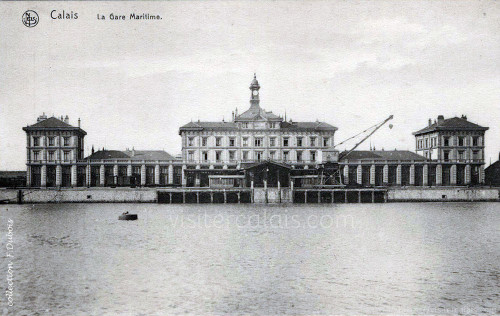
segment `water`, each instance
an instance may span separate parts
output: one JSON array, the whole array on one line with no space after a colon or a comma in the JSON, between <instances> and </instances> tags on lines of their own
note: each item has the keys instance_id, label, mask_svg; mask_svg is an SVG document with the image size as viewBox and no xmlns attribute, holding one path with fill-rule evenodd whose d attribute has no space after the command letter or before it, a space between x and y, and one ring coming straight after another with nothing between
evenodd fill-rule
<instances>
[{"instance_id":1,"label":"water","mask_svg":"<svg viewBox=\"0 0 500 316\"><path fill-rule=\"evenodd\" d=\"M403 204L370 204L287 206L114 204L0 205L1 258L0 285L7 290L8 259L6 255L8 220L12 218L14 295L12 308L7 306L5 294L0 299L0 311L10 315L100 315L227 314L460 314L499 313L500 203L407 203ZM117 221L117 216L124 211L140 214L136 222Z\"/></svg>"}]
</instances>

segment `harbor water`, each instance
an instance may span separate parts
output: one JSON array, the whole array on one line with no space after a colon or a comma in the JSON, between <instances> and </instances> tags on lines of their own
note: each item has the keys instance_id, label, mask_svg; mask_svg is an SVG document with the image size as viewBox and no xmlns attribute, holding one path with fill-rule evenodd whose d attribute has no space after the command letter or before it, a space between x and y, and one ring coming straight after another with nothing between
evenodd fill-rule
<instances>
[{"instance_id":1,"label":"harbor water","mask_svg":"<svg viewBox=\"0 0 500 316\"><path fill-rule=\"evenodd\" d=\"M500 203L439 203L277 205L247 205L70 204L0 205L1 260L0 264L0 286L6 291L12 284L12 297L2 293L0 311L5 315L116 315L221 314L489 314L500 313ZM138 221L119 221L118 216L125 211L138 214Z\"/></svg>"}]
</instances>

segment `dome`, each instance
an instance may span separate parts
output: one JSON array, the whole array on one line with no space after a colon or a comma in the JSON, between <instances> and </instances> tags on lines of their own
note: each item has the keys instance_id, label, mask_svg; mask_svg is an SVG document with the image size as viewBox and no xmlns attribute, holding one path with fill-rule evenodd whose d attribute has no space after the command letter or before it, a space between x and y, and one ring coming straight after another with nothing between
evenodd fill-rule
<instances>
[{"instance_id":1,"label":"dome","mask_svg":"<svg viewBox=\"0 0 500 316\"><path fill-rule=\"evenodd\" d=\"M256 78L256 74L254 72L254 77L251 83L250 88L250 89L254 90L252 89L259 89L260 87L260 86Z\"/></svg>"}]
</instances>

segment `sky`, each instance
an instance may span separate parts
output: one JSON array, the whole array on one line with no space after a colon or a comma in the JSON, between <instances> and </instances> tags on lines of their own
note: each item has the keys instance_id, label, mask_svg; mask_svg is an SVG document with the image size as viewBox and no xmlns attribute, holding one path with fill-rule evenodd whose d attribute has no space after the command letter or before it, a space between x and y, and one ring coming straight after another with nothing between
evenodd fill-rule
<instances>
[{"instance_id":1,"label":"sky","mask_svg":"<svg viewBox=\"0 0 500 316\"><path fill-rule=\"evenodd\" d=\"M229 120L235 107L241 112L249 107L250 92L248 88L255 71L261 87L260 95L262 108L298 121L324 121L339 128L334 139L337 143L393 115L392 128L385 126L358 148L397 149L415 151L414 132L426 126L429 118L467 115L470 121L490 128L486 133L486 162L498 160L500 148L500 3L496 1L192 1L117 2L0 2L0 170L21 170L25 168L26 139L22 126L34 124L43 111L50 116L68 115L73 126L80 117L82 127L86 132L86 155L90 154L90 147L112 149L163 149L174 155L180 153L181 143L178 128L192 120L212 121ZM135 13L161 14L162 21L109 21L109 15ZM20 19L27 9L35 10L41 18L37 27L26 28ZM51 20L51 10L79 13L76 20ZM106 16L106 20L97 20L97 13ZM353 142L339 148L351 148Z\"/></svg>"}]
</instances>

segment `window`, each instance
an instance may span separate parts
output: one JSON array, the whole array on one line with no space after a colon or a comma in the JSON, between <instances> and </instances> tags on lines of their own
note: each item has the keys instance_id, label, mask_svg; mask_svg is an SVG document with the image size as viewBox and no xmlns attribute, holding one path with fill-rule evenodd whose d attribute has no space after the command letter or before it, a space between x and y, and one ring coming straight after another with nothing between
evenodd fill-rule
<instances>
[{"instance_id":1,"label":"window","mask_svg":"<svg viewBox=\"0 0 500 316\"><path fill-rule=\"evenodd\" d=\"M256 157L257 161L261 161L263 158L263 152L257 151L256 153Z\"/></svg>"},{"instance_id":2,"label":"window","mask_svg":"<svg viewBox=\"0 0 500 316\"><path fill-rule=\"evenodd\" d=\"M273 129L276 128L277 125L276 122L270 122L269 124L269 128Z\"/></svg>"},{"instance_id":3,"label":"window","mask_svg":"<svg viewBox=\"0 0 500 316\"><path fill-rule=\"evenodd\" d=\"M55 137L49 137L48 140L49 146L55 146Z\"/></svg>"},{"instance_id":4,"label":"window","mask_svg":"<svg viewBox=\"0 0 500 316\"><path fill-rule=\"evenodd\" d=\"M202 160L205 162L209 161L208 160L208 151L203 151L202 154Z\"/></svg>"},{"instance_id":5,"label":"window","mask_svg":"<svg viewBox=\"0 0 500 316\"><path fill-rule=\"evenodd\" d=\"M234 161L235 160L236 152L234 151L229 151L229 159L230 161Z\"/></svg>"},{"instance_id":6,"label":"window","mask_svg":"<svg viewBox=\"0 0 500 316\"><path fill-rule=\"evenodd\" d=\"M450 155L450 151L444 151L443 153L443 157L444 161L449 161Z\"/></svg>"},{"instance_id":7,"label":"window","mask_svg":"<svg viewBox=\"0 0 500 316\"><path fill-rule=\"evenodd\" d=\"M311 151L310 156L311 159L310 160L314 162L315 160L316 162L316 151Z\"/></svg>"},{"instance_id":8,"label":"window","mask_svg":"<svg viewBox=\"0 0 500 316\"><path fill-rule=\"evenodd\" d=\"M283 145L284 147L288 147L289 145L289 139L288 137L284 137L283 140Z\"/></svg>"},{"instance_id":9,"label":"window","mask_svg":"<svg viewBox=\"0 0 500 316\"><path fill-rule=\"evenodd\" d=\"M33 146L40 146L40 137L33 137Z\"/></svg>"},{"instance_id":10,"label":"window","mask_svg":"<svg viewBox=\"0 0 500 316\"><path fill-rule=\"evenodd\" d=\"M64 151L63 158L65 162L69 161L70 159L70 152L68 151Z\"/></svg>"},{"instance_id":11,"label":"window","mask_svg":"<svg viewBox=\"0 0 500 316\"><path fill-rule=\"evenodd\" d=\"M464 160L465 158L465 151L461 150L462 151L458 151L458 159L460 160Z\"/></svg>"},{"instance_id":12,"label":"window","mask_svg":"<svg viewBox=\"0 0 500 316\"><path fill-rule=\"evenodd\" d=\"M297 147L301 147L303 146L302 142L303 144L303 138L301 137L297 137Z\"/></svg>"},{"instance_id":13,"label":"window","mask_svg":"<svg viewBox=\"0 0 500 316\"><path fill-rule=\"evenodd\" d=\"M263 145L263 138L259 137L256 137L254 141L255 145L255 147L262 147Z\"/></svg>"},{"instance_id":14,"label":"window","mask_svg":"<svg viewBox=\"0 0 500 316\"><path fill-rule=\"evenodd\" d=\"M248 159L248 151L243 151L242 154L242 159L243 161L247 161Z\"/></svg>"},{"instance_id":15,"label":"window","mask_svg":"<svg viewBox=\"0 0 500 316\"><path fill-rule=\"evenodd\" d=\"M194 137L189 137L188 140L188 147L190 147L194 146Z\"/></svg>"},{"instance_id":16,"label":"window","mask_svg":"<svg viewBox=\"0 0 500 316\"><path fill-rule=\"evenodd\" d=\"M316 137L310 137L310 146L312 147L316 146Z\"/></svg>"},{"instance_id":17,"label":"window","mask_svg":"<svg viewBox=\"0 0 500 316\"><path fill-rule=\"evenodd\" d=\"M297 151L297 161L302 161L302 151Z\"/></svg>"},{"instance_id":18,"label":"window","mask_svg":"<svg viewBox=\"0 0 500 316\"><path fill-rule=\"evenodd\" d=\"M70 146L70 137L63 137L63 142L64 146Z\"/></svg>"},{"instance_id":19,"label":"window","mask_svg":"<svg viewBox=\"0 0 500 316\"><path fill-rule=\"evenodd\" d=\"M249 123L247 122L243 123L242 123L241 127L242 125L242 128L249 128Z\"/></svg>"},{"instance_id":20,"label":"window","mask_svg":"<svg viewBox=\"0 0 500 316\"><path fill-rule=\"evenodd\" d=\"M471 139L473 139L473 146L480 146L480 144L479 137L475 136Z\"/></svg>"},{"instance_id":21,"label":"window","mask_svg":"<svg viewBox=\"0 0 500 316\"><path fill-rule=\"evenodd\" d=\"M270 140L270 146L272 147L276 146L276 139L275 137L271 137Z\"/></svg>"},{"instance_id":22,"label":"window","mask_svg":"<svg viewBox=\"0 0 500 316\"><path fill-rule=\"evenodd\" d=\"M275 151L271 151L269 154L269 158L272 160L274 160L276 155L276 152Z\"/></svg>"},{"instance_id":23,"label":"window","mask_svg":"<svg viewBox=\"0 0 500 316\"><path fill-rule=\"evenodd\" d=\"M463 137L459 137L458 140L458 145L461 146L465 146L465 138Z\"/></svg>"},{"instance_id":24,"label":"window","mask_svg":"<svg viewBox=\"0 0 500 316\"><path fill-rule=\"evenodd\" d=\"M283 159L284 161L288 161L289 152L288 151L284 151L283 154Z\"/></svg>"},{"instance_id":25,"label":"window","mask_svg":"<svg viewBox=\"0 0 500 316\"><path fill-rule=\"evenodd\" d=\"M450 144L449 137L443 137L443 146L450 146Z\"/></svg>"},{"instance_id":26,"label":"window","mask_svg":"<svg viewBox=\"0 0 500 316\"><path fill-rule=\"evenodd\" d=\"M475 160L479 160L480 158L480 151L476 150L474 150L473 153L473 159Z\"/></svg>"},{"instance_id":27,"label":"window","mask_svg":"<svg viewBox=\"0 0 500 316\"><path fill-rule=\"evenodd\" d=\"M329 145L329 139L330 138L326 137L324 138L323 139L323 147L328 147Z\"/></svg>"},{"instance_id":28,"label":"window","mask_svg":"<svg viewBox=\"0 0 500 316\"><path fill-rule=\"evenodd\" d=\"M425 148L428 148L429 147L428 143L428 139L425 139Z\"/></svg>"},{"instance_id":29,"label":"window","mask_svg":"<svg viewBox=\"0 0 500 316\"><path fill-rule=\"evenodd\" d=\"M216 161L219 162L221 161L222 153L221 151L217 151L216 154Z\"/></svg>"},{"instance_id":30,"label":"window","mask_svg":"<svg viewBox=\"0 0 500 316\"><path fill-rule=\"evenodd\" d=\"M48 154L48 160L51 161L55 161L55 152L53 151L49 151Z\"/></svg>"},{"instance_id":31,"label":"window","mask_svg":"<svg viewBox=\"0 0 500 316\"><path fill-rule=\"evenodd\" d=\"M222 146L222 137L216 137L216 146L218 147Z\"/></svg>"},{"instance_id":32,"label":"window","mask_svg":"<svg viewBox=\"0 0 500 316\"><path fill-rule=\"evenodd\" d=\"M194 151L189 151L188 154L188 161L194 161Z\"/></svg>"},{"instance_id":33,"label":"window","mask_svg":"<svg viewBox=\"0 0 500 316\"><path fill-rule=\"evenodd\" d=\"M243 145L241 146L245 147L248 147L248 137L243 137Z\"/></svg>"},{"instance_id":34,"label":"window","mask_svg":"<svg viewBox=\"0 0 500 316\"><path fill-rule=\"evenodd\" d=\"M40 159L40 152L38 151L34 151L33 154L33 160L35 161L39 161Z\"/></svg>"},{"instance_id":35,"label":"window","mask_svg":"<svg viewBox=\"0 0 500 316\"><path fill-rule=\"evenodd\" d=\"M202 146L206 147L208 144L208 137L203 137L202 140Z\"/></svg>"},{"instance_id":36,"label":"window","mask_svg":"<svg viewBox=\"0 0 500 316\"><path fill-rule=\"evenodd\" d=\"M235 138L233 137L232 136L229 140L229 146L231 147L235 147Z\"/></svg>"},{"instance_id":37,"label":"window","mask_svg":"<svg viewBox=\"0 0 500 316\"><path fill-rule=\"evenodd\" d=\"M141 167L139 166L133 166L133 174L140 175L141 173Z\"/></svg>"}]
</instances>

